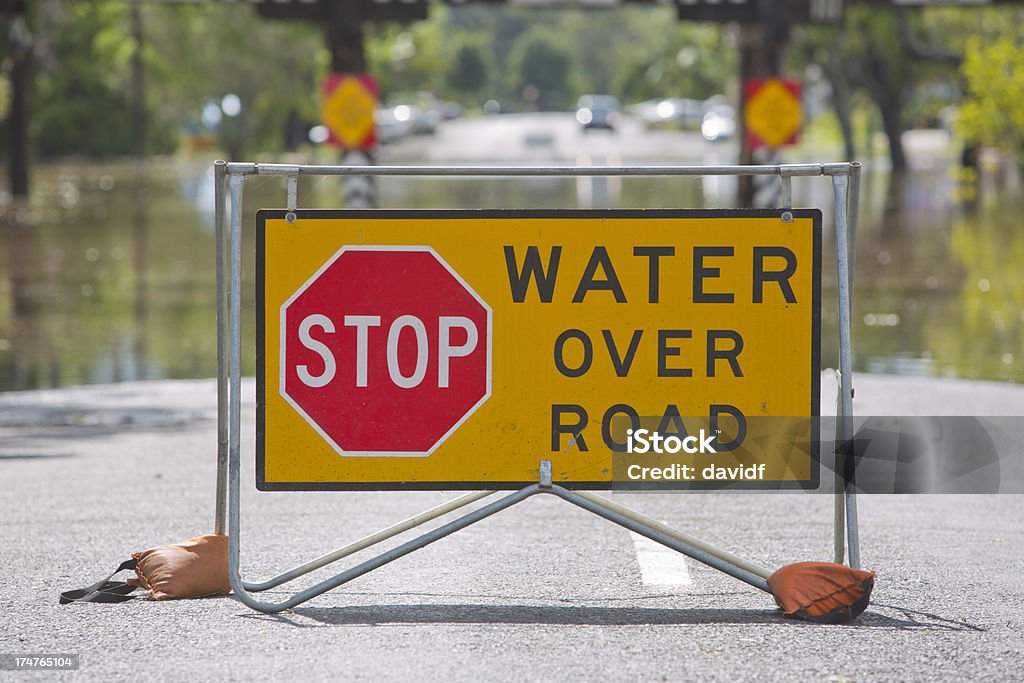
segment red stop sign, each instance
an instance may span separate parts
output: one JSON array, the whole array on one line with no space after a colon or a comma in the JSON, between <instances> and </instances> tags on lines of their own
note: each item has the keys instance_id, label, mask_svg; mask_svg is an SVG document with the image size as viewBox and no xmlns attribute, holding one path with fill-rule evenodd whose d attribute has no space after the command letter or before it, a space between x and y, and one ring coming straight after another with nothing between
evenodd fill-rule
<instances>
[{"instance_id":1,"label":"red stop sign","mask_svg":"<svg viewBox=\"0 0 1024 683\"><path fill-rule=\"evenodd\" d=\"M340 453L347 455L429 455L490 396L491 309L432 248L423 246L344 246L281 307L281 367L280 390L284 398Z\"/></svg>"}]
</instances>

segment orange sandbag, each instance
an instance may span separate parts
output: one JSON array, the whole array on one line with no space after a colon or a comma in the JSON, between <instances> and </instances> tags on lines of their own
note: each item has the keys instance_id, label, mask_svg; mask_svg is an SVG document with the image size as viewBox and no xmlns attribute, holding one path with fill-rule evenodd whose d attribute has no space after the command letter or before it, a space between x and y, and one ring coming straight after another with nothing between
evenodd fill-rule
<instances>
[{"instance_id":1,"label":"orange sandbag","mask_svg":"<svg viewBox=\"0 0 1024 683\"><path fill-rule=\"evenodd\" d=\"M138 579L128 581L150 591L154 600L163 600L204 597L227 594L231 589L228 577L228 537L221 535L204 535L181 543L161 545L131 554L137 563L136 568Z\"/></svg>"},{"instance_id":2,"label":"orange sandbag","mask_svg":"<svg viewBox=\"0 0 1024 683\"><path fill-rule=\"evenodd\" d=\"M821 562L801 562L782 567L770 576L767 581L777 604L788 617L827 623L840 623L854 618L864 611L868 605L874 582L875 573L851 568L840 564Z\"/></svg>"}]
</instances>

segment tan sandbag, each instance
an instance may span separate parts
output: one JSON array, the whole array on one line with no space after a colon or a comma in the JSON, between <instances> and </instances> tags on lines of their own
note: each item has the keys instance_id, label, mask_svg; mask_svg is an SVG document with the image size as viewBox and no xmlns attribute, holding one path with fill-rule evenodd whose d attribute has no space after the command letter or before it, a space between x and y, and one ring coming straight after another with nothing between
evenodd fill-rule
<instances>
[{"instance_id":1,"label":"tan sandbag","mask_svg":"<svg viewBox=\"0 0 1024 683\"><path fill-rule=\"evenodd\" d=\"M826 623L838 623L852 619L864 611L868 605L876 573L855 569L839 564L823 562L801 562L782 567L770 576L767 581L777 604L788 617L811 620Z\"/></svg>"},{"instance_id":2,"label":"tan sandbag","mask_svg":"<svg viewBox=\"0 0 1024 683\"><path fill-rule=\"evenodd\" d=\"M131 554L137 563L136 568L137 580L130 581L150 591L154 600L164 600L206 597L227 594L231 589L228 577L228 537L221 535L205 535L179 543L162 545Z\"/></svg>"}]
</instances>

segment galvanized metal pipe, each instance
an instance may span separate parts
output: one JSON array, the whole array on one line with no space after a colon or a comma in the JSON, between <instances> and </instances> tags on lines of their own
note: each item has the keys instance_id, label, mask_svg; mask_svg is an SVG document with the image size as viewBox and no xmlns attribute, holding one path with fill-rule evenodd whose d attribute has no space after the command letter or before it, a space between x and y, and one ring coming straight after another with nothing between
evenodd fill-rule
<instances>
[{"instance_id":1,"label":"galvanized metal pipe","mask_svg":"<svg viewBox=\"0 0 1024 683\"><path fill-rule=\"evenodd\" d=\"M233 162L228 164L228 173L237 176L255 175L268 176L308 175L319 176L562 176L570 177L591 176L657 176L776 175L785 177L804 176L839 176L849 174L849 163L697 166L558 166L554 165L538 166L443 166L393 165L383 166L297 165Z\"/></svg>"},{"instance_id":2,"label":"galvanized metal pipe","mask_svg":"<svg viewBox=\"0 0 1024 683\"><path fill-rule=\"evenodd\" d=\"M252 582L242 581L242 585L249 591L258 592L270 589L321 568L360 551L373 546L446 514L496 493L494 490L469 493L447 502L345 546L339 549L284 572L273 578L262 582Z\"/></svg>"},{"instance_id":3,"label":"galvanized metal pipe","mask_svg":"<svg viewBox=\"0 0 1024 683\"><path fill-rule=\"evenodd\" d=\"M852 313L854 292L856 253L856 236L859 205L861 167L860 162L851 162L847 203L847 224L846 228L848 260L846 274L848 288L849 306ZM861 564L859 541L859 527L855 481L847 481L845 495L848 543L849 547L850 566L860 569ZM851 439L853 438L853 409L852 404L854 392L851 370L849 415ZM847 340L848 350L852 357L852 331Z\"/></svg>"},{"instance_id":4,"label":"galvanized metal pipe","mask_svg":"<svg viewBox=\"0 0 1024 683\"><path fill-rule=\"evenodd\" d=\"M845 536L846 532L845 509L845 480L841 456L838 450L834 446L832 455L833 482L834 494L834 532L833 561L839 565L845 562ZM838 445L841 438L841 430L840 421L843 386L839 372L835 371L837 381L835 402L836 418L833 445Z\"/></svg>"},{"instance_id":5,"label":"galvanized metal pipe","mask_svg":"<svg viewBox=\"0 0 1024 683\"><path fill-rule=\"evenodd\" d=\"M851 301L851 307L855 291L856 274L855 270L856 258L856 242L858 222L862 164L858 162L851 162L850 167L847 203L847 225L849 260L849 267L848 272Z\"/></svg>"},{"instance_id":6,"label":"galvanized metal pipe","mask_svg":"<svg viewBox=\"0 0 1024 683\"><path fill-rule=\"evenodd\" d=\"M535 484L515 492L471 512L408 542L379 555L306 589L279 603L267 603L256 600L246 591L238 572L237 518L232 519L233 524L229 546L229 579L236 597L249 607L265 613L278 612L295 606L413 552L510 507L540 492L540 486ZM237 480L233 480L232 498L237 502Z\"/></svg>"},{"instance_id":7,"label":"galvanized metal pipe","mask_svg":"<svg viewBox=\"0 0 1024 683\"><path fill-rule=\"evenodd\" d=\"M542 491L559 497L590 512L683 554L766 592L771 592L765 578L737 566L723 559L683 541L631 516L624 515L607 506L605 501L599 497L595 500L578 492L568 490L557 485Z\"/></svg>"},{"instance_id":8,"label":"galvanized metal pipe","mask_svg":"<svg viewBox=\"0 0 1024 683\"><path fill-rule=\"evenodd\" d=\"M851 443L853 436L852 340L851 325L852 309L851 302L847 213L849 209L848 176L833 177L837 246L837 264L840 354L841 414L838 418L839 434L843 444ZM853 481L846 480L844 493L847 540L847 553L850 566L857 569L860 565L858 534L856 519L856 501L852 491ZM837 465L846 473L849 464L844 459L841 463L837 461Z\"/></svg>"},{"instance_id":9,"label":"galvanized metal pipe","mask_svg":"<svg viewBox=\"0 0 1024 683\"><path fill-rule=\"evenodd\" d=\"M229 577L234 587L238 569L240 514L240 348L241 268L241 201L244 178L232 175L229 179L231 201L230 224L230 240L231 244L229 305L230 331L228 414L229 432L228 503L229 571Z\"/></svg>"},{"instance_id":10,"label":"galvanized metal pipe","mask_svg":"<svg viewBox=\"0 0 1024 683\"><path fill-rule=\"evenodd\" d=\"M227 263L230 252L225 228L227 168L226 162L219 160L214 163L215 207L216 308L217 340L217 471L214 533L222 535L227 531L227 472L229 439L228 416L228 374L227 359L229 342L228 325L228 308L226 279Z\"/></svg>"},{"instance_id":11,"label":"galvanized metal pipe","mask_svg":"<svg viewBox=\"0 0 1024 683\"><path fill-rule=\"evenodd\" d=\"M644 524L651 528L729 563L752 574L766 578L772 574L771 570L745 560L727 551L720 549L709 543L704 542L690 535L675 529L659 521L593 493L586 491L576 491L575 494L592 502L602 506L618 514Z\"/></svg>"}]
</instances>

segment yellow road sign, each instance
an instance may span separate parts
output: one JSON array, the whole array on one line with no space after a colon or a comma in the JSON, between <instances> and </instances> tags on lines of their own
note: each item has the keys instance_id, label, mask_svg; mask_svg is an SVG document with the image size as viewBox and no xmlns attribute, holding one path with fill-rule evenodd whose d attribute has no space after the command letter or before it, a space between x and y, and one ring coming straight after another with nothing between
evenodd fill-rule
<instances>
[{"instance_id":1,"label":"yellow road sign","mask_svg":"<svg viewBox=\"0 0 1024 683\"><path fill-rule=\"evenodd\" d=\"M372 91L373 81L365 76L335 74L331 76L325 86L325 96L322 104L321 115L322 120L339 143L347 149L354 149L372 145L375 131L374 113L377 105L377 98Z\"/></svg>"},{"instance_id":2,"label":"yellow road sign","mask_svg":"<svg viewBox=\"0 0 1024 683\"><path fill-rule=\"evenodd\" d=\"M794 209L784 221L781 212L764 210L452 211L297 211L296 222L286 222L284 210L262 210L257 219L258 488L265 489L415 489L516 488L538 481L539 460L551 460L554 482L579 489L670 483L675 488L708 488L730 480L751 488L817 485L815 438L819 399L820 211ZM692 450L658 455L623 452L640 441L640 429L670 433Z\"/></svg>"},{"instance_id":3,"label":"yellow road sign","mask_svg":"<svg viewBox=\"0 0 1024 683\"><path fill-rule=\"evenodd\" d=\"M753 147L776 147L796 143L796 136L802 125L803 115L798 82L784 79L754 79L748 83L746 89L745 122Z\"/></svg>"}]
</instances>

